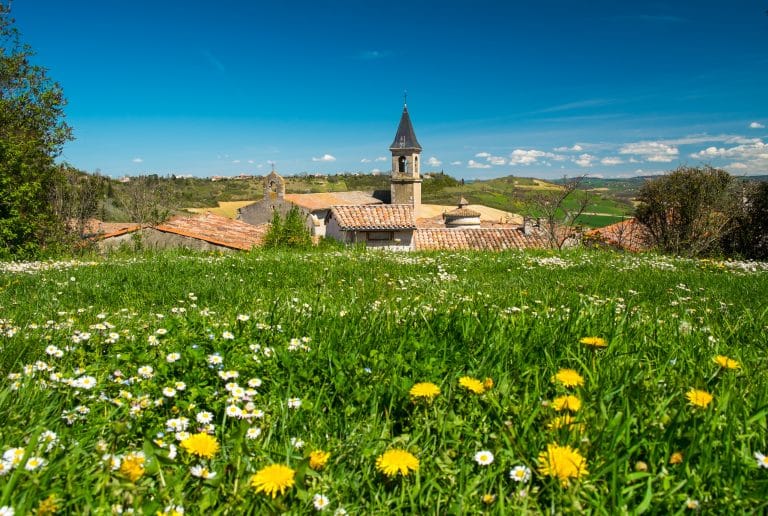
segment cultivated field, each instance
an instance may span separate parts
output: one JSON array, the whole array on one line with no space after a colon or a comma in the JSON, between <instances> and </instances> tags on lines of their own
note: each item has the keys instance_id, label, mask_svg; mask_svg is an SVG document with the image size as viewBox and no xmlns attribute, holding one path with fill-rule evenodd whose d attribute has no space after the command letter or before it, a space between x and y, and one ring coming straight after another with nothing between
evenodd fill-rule
<instances>
[{"instance_id":1,"label":"cultivated field","mask_svg":"<svg viewBox=\"0 0 768 516\"><path fill-rule=\"evenodd\" d=\"M13 507L17 514L159 513L222 514L311 513L320 509L332 514L627 513L679 513L692 509L723 514L768 511L768 377L765 336L768 331L768 265L580 252L561 254L388 254L356 251L295 253L261 252L237 255L163 254L56 263L0 264L0 407L1 425L0 507Z\"/></svg>"}]
</instances>

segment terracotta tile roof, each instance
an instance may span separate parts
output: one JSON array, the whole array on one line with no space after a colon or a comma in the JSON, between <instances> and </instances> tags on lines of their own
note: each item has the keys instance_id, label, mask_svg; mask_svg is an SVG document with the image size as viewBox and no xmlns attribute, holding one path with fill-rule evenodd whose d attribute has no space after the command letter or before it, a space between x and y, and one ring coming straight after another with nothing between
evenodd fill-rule
<instances>
[{"instance_id":1,"label":"terracotta tile roof","mask_svg":"<svg viewBox=\"0 0 768 516\"><path fill-rule=\"evenodd\" d=\"M83 226L82 237L87 238L95 238L93 237L103 238L109 236L116 236L135 231L139 229L139 225L131 222L106 222L96 219L88 219ZM67 222L72 228L76 228L77 222L73 220Z\"/></svg>"},{"instance_id":2,"label":"terracotta tile roof","mask_svg":"<svg viewBox=\"0 0 768 516\"><path fill-rule=\"evenodd\" d=\"M159 231L176 234L205 241L214 244L235 249L249 250L253 247L261 245L268 230L270 224L263 224L257 226L210 213L198 217L181 217L170 220L155 227Z\"/></svg>"},{"instance_id":3,"label":"terracotta tile roof","mask_svg":"<svg viewBox=\"0 0 768 516\"><path fill-rule=\"evenodd\" d=\"M416 228L412 205L382 205L352 206L332 206L332 215L337 221L342 230L385 230L412 229Z\"/></svg>"},{"instance_id":4,"label":"terracotta tile roof","mask_svg":"<svg viewBox=\"0 0 768 516\"><path fill-rule=\"evenodd\" d=\"M634 217L611 225L589 231L585 233L585 238L599 241L605 244L633 252L638 252L650 249L650 238L644 226L638 222Z\"/></svg>"},{"instance_id":5,"label":"terracotta tile roof","mask_svg":"<svg viewBox=\"0 0 768 516\"><path fill-rule=\"evenodd\" d=\"M481 216L480 212L468 208L462 207L444 213L443 216L462 217L479 217Z\"/></svg>"},{"instance_id":6,"label":"terracotta tile roof","mask_svg":"<svg viewBox=\"0 0 768 516\"><path fill-rule=\"evenodd\" d=\"M499 251L509 249L549 248L549 244L545 235L539 234L524 235L522 228L446 228L442 229L430 228L418 229L415 233L415 250L486 250Z\"/></svg>"},{"instance_id":7,"label":"terracotta tile roof","mask_svg":"<svg viewBox=\"0 0 768 516\"><path fill-rule=\"evenodd\" d=\"M286 194L285 199L290 202L311 211L318 210L329 209L333 206L364 205L382 204L382 201L365 192L357 191L350 191L346 192L333 192L321 193L299 194Z\"/></svg>"}]
</instances>

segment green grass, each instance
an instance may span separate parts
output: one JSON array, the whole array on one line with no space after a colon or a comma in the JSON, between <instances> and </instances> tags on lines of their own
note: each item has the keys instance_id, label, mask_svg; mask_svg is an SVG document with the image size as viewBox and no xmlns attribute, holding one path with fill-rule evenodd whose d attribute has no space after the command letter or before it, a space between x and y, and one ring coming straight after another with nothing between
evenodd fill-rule
<instances>
[{"instance_id":1,"label":"green grass","mask_svg":"<svg viewBox=\"0 0 768 516\"><path fill-rule=\"evenodd\" d=\"M187 514L311 513L313 495L323 493L330 499L329 513L343 506L350 514L614 513L682 513L689 498L709 513L759 513L768 509L768 469L758 468L754 452L768 452L768 374L765 367L765 333L768 326L768 266L592 252L560 254L480 253L396 254L346 251L297 253L263 252L226 256L173 253L96 259L93 263L51 264L42 272L0 272L0 371L5 379L0 394L2 452L17 447L48 462L33 472L18 466L0 476L0 506L13 506L18 514L32 513L51 495L62 513L109 513L116 504L152 515L170 505L184 505ZM172 418L187 417L191 433L203 426L194 420L200 411L209 411L221 450L211 459L194 458L182 448L166 425ZM538 472L538 456L551 443L570 445L585 457L589 474L567 486ZM296 470L296 484L274 500L250 488L249 480L258 469L277 462ZM421 461L418 472L389 481L376 468L376 457L391 447L407 449ZM231 398L225 387L229 381L244 387L255 377L263 381L250 400L264 418L240 419L226 415L229 404L244 408L248 400ZM555 415L551 400L568 392L582 399L574 428L548 429ZM123 455L143 450L147 469L135 482L101 460L104 454ZM413 403L408 392L416 382L434 382L442 390L432 403ZM570 389L551 381L559 368L574 368L584 377L584 386ZM493 387L480 396L458 385L461 376L493 379ZM693 408L684 397L690 388L704 389L715 396L708 408ZM309 469L308 452L320 449L332 453L324 470ZM517 464L533 471L530 482L516 485L507 474ZM720 353L740 361L741 370L723 370L712 361ZM609 347L595 350L578 343L585 335L605 338ZM189 474L193 465L205 464L217 477L204 481ZM472 457L483 449L496 456L490 466L479 466ZM38 442L44 430L55 432L58 441L48 450ZM94 377L93 389L72 387L66 379ZM138 375L143 364L154 368L151 379ZM668 464L674 451L683 453L683 464ZM63 351L61 359L45 354L49 345ZM185 383L171 398L162 389ZM287 400L301 398L301 408L288 409ZM262 429L257 439L246 438L248 428ZM238 378L221 379L223 371L238 371ZM497 496L492 505L482 503L484 493ZM180 353L180 361L167 362L169 353ZM173 442L178 448L176 458L167 457ZM221 355L222 365L210 364L213 354Z\"/></svg>"}]
</instances>

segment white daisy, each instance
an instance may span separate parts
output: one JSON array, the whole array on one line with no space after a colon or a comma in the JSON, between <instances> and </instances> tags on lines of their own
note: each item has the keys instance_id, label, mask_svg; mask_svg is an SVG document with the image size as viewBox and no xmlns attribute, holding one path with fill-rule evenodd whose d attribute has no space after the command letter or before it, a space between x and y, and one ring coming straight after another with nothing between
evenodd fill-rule
<instances>
[{"instance_id":1,"label":"white daisy","mask_svg":"<svg viewBox=\"0 0 768 516\"><path fill-rule=\"evenodd\" d=\"M330 502L328 498L323 494L315 494L313 497L313 504L314 508L318 511L322 511L327 508Z\"/></svg>"},{"instance_id":2,"label":"white daisy","mask_svg":"<svg viewBox=\"0 0 768 516\"><path fill-rule=\"evenodd\" d=\"M494 455L490 451L484 450L478 452L474 455L474 459L479 465L484 466L491 465L494 461Z\"/></svg>"},{"instance_id":3,"label":"white daisy","mask_svg":"<svg viewBox=\"0 0 768 516\"><path fill-rule=\"evenodd\" d=\"M531 471L528 467L519 465L511 469L509 473L509 477L516 482L526 482L530 479Z\"/></svg>"},{"instance_id":4,"label":"white daisy","mask_svg":"<svg viewBox=\"0 0 768 516\"><path fill-rule=\"evenodd\" d=\"M753 456L757 459L757 463L759 467L767 468L768 470L768 458L767 456L759 452L755 452Z\"/></svg>"}]
</instances>

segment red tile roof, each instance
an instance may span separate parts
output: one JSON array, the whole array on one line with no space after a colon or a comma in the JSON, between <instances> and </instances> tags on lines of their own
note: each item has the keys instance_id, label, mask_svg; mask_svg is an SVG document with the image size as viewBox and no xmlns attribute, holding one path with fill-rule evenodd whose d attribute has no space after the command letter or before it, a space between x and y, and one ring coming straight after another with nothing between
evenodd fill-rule
<instances>
[{"instance_id":1,"label":"red tile roof","mask_svg":"<svg viewBox=\"0 0 768 516\"><path fill-rule=\"evenodd\" d=\"M285 199L290 202L311 211L316 210L329 209L333 206L364 205L382 204L382 201L364 192L358 191L349 191L345 192L333 192L321 193L299 194L286 194Z\"/></svg>"},{"instance_id":2,"label":"red tile roof","mask_svg":"<svg viewBox=\"0 0 768 516\"><path fill-rule=\"evenodd\" d=\"M156 230L202 240L213 244L235 249L248 250L255 246L261 245L268 230L270 224L253 225L210 213L197 217L183 217L175 218L154 227Z\"/></svg>"},{"instance_id":3,"label":"red tile roof","mask_svg":"<svg viewBox=\"0 0 768 516\"><path fill-rule=\"evenodd\" d=\"M415 250L486 250L499 251L509 249L519 249L546 248L550 247L546 235L538 234L525 235L521 228L420 228L415 233Z\"/></svg>"},{"instance_id":4,"label":"red tile roof","mask_svg":"<svg viewBox=\"0 0 768 516\"><path fill-rule=\"evenodd\" d=\"M382 205L348 206L332 206L332 215L337 221L342 230L387 230L412 229L416 228L412 205Z\"/></svg>"},{"instance_id":5,"label":"red tile roof","mask_svg":"<svg viewBox=\"0 0 768 516\"><path fill-rule=\"evenodd\" d=\"M585 233L585 238L599 241L605 244L633 252L638 252L650 249L650 237L644 226L638 222L634 217L611 225L589 231Z\"/></svg>"}]
</instances>

